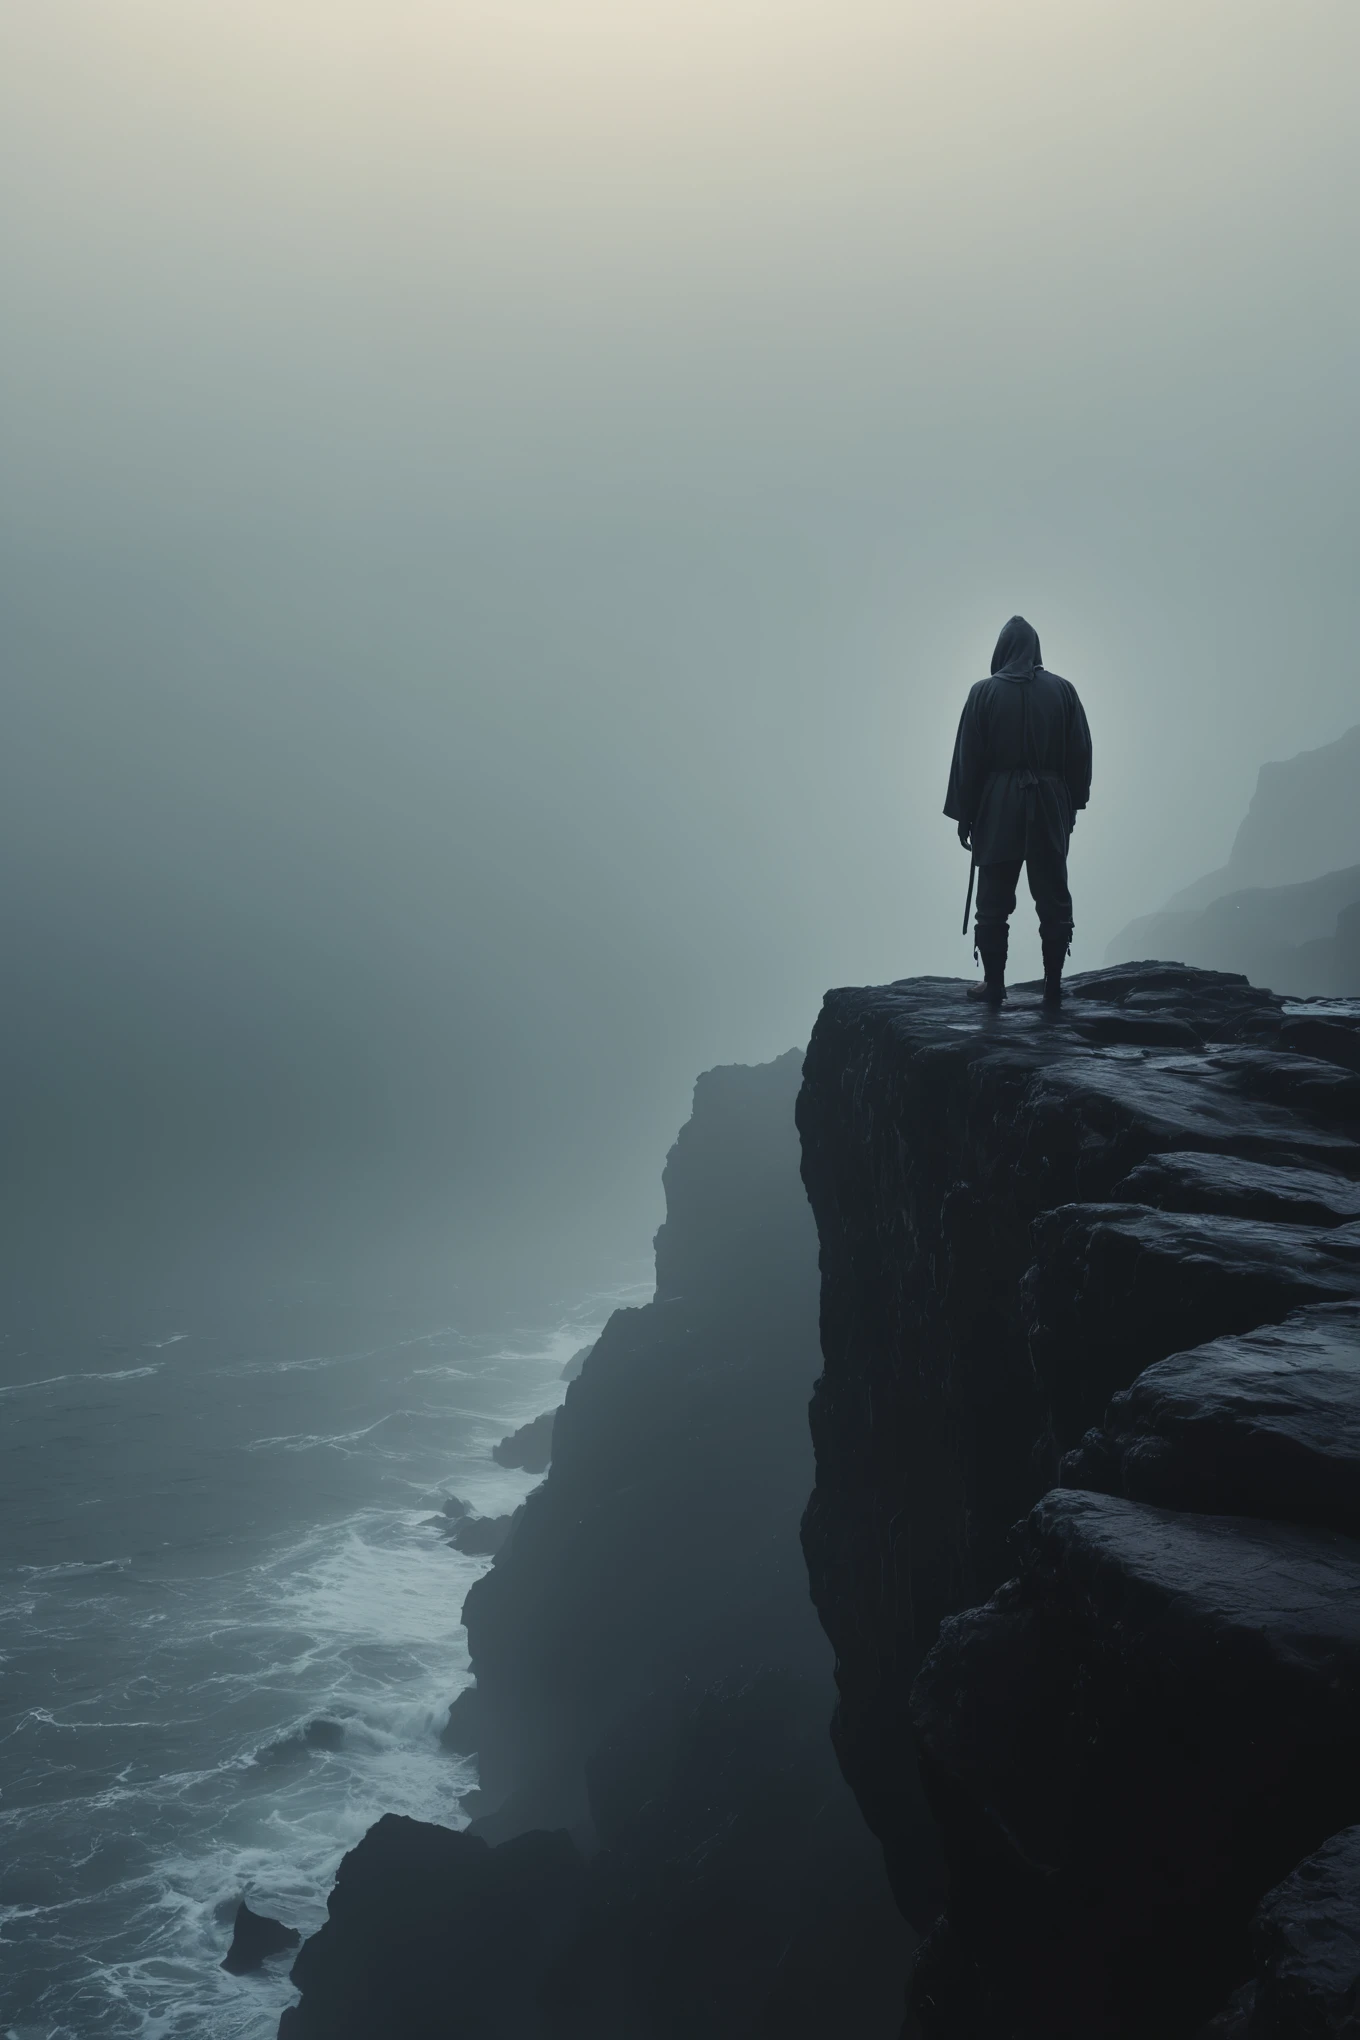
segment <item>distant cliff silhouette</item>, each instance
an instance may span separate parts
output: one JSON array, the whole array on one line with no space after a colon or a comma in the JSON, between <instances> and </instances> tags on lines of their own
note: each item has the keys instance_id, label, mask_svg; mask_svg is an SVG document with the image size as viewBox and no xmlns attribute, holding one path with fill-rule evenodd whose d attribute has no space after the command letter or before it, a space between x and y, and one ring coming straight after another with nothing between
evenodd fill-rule
<instances>
[{"instance_id":1,"label":"distant cliff silhouette","mask_svg":"<svg viewBox=\"0 0 1360 2040\"><path fill-rule=\"evenodd\" d=\"M1354 796L1360 769L1360 724L1329 746L1261 767L1256 791L1236 837L1228 864L1177 893L1160 912L1133 921L1108 945L1107 962L1153 957L1244 973L1254 982L1294 996L1360 994L1360 806Z\"/></svg>"}]
</instances>

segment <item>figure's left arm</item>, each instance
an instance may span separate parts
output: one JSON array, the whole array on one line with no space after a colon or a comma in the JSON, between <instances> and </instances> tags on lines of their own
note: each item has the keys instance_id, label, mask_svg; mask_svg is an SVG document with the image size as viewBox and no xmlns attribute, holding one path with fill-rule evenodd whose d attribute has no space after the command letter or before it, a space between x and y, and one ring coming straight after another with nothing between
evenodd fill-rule
<instances>
[{"instance_id":1,"label":"figure's left arm","mask_svg":"<svg viewBox=\"0 0 1360 2040\"><path fill-rule=\"evenodd\" d=\"M1069 682L1069 713L1066 745L1065 774L1074 812L1085 807L1088 803L1092 773L1092 743L1088 723L1078 695Z\"/></svg>"}]
</instances>

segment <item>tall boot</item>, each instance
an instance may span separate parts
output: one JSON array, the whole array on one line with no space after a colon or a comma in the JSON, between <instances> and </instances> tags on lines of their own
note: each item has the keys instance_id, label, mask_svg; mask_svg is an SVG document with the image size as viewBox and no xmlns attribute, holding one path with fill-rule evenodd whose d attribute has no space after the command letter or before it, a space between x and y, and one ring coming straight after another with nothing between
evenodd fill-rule
<instances>
[{"instance_id":1,"label":"tall boot","mask_svg":"<svg viewBox=\"0 0 1360 2040\"><path fill-rule=\"evenodd\" d=\"M1053 933L1041 932L1044 979L1043 1004L1056 1009L1062 1002L1062 974L1071 939L1069 930Z\"/></svg>"},{"instance_id":2,"label":"tall boot","mask_svg":"<svg viewBox=\"0 0 1360 2040\"><path fill-rule=\"evenodd\" d=\"M999 1008L1006 998L1005 969L1008 950L1008 926L1003 923L999 929L992 927L978 927L975 932L976 952L983 964L984 978L982 982L969 987L967 997Z\"/></svg>"}]
</instances>

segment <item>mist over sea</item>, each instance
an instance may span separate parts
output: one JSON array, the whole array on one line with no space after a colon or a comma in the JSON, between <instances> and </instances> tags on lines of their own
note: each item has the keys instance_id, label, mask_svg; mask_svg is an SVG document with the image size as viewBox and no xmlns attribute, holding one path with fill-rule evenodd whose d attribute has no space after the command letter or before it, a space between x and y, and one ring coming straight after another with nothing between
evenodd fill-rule
<instances>
[{"instance_id":1,"label":"mist over sea","mask_svg":"<svg viewBox=\"0 0 1360 2040\"><path fill-rule=\"evenodd\" d=\"M489 1312L463 1326L380 1303L339 1305L316 1294L275 1290L229 1308L207 1303L95 1325L37 1329L16 1318L4 1325L0 1362L0 2028L10 2040L94 2040L94 2036L267 2040L291 1996L284 1957L261 1976L229 1977L219 1969L239 1896L308 1933L320 1922L339 1858L384 1811L453 1823L471 1767L440 1750L437 1731L468 1670L459 1608L485 1561L453 1552L430 1517L455 1492L482 1514L513 1509L534 1482L491 1461L496 1440L561 1397L561 1368L616 1304L646 1294L641 1287L575 1300L527 1325Z\"/></svg>"}]
</instances>

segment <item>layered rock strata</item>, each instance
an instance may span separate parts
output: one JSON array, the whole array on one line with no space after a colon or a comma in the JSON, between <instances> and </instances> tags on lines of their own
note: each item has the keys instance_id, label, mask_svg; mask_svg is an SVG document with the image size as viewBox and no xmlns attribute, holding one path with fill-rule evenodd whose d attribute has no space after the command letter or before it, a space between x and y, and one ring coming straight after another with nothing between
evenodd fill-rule
<instances>
[{"instance_id":1,"label":"layered rock strata","mask_svg":"<svg viewBox=\"0 0 1360 2040\"><path fill-rule=\"evenodd\" d=\"M1346 1008L1294 1008L1238 979L1166 966L1129 966L1076 979L1057 1019L1023 994L981 1024L954 985L933 980L830 995L812 1039L799 1111L806 1181L822 1240L824 1373L813 1404L818 1479L803 1531L815 1599L838 1655L837 1747L908 1909L922 1921L933 1903L931 1828L921 1805L922 1774L948 1865L948 1903L917 1965L916 2011L930 2033L1019 2036L1192 2034L1250 1973L1253 1908L1301 1857L1360 1816L1360 1544L1353 1543L1360 1415L1357 1016Z\"/></svg>"}]
</instances>

